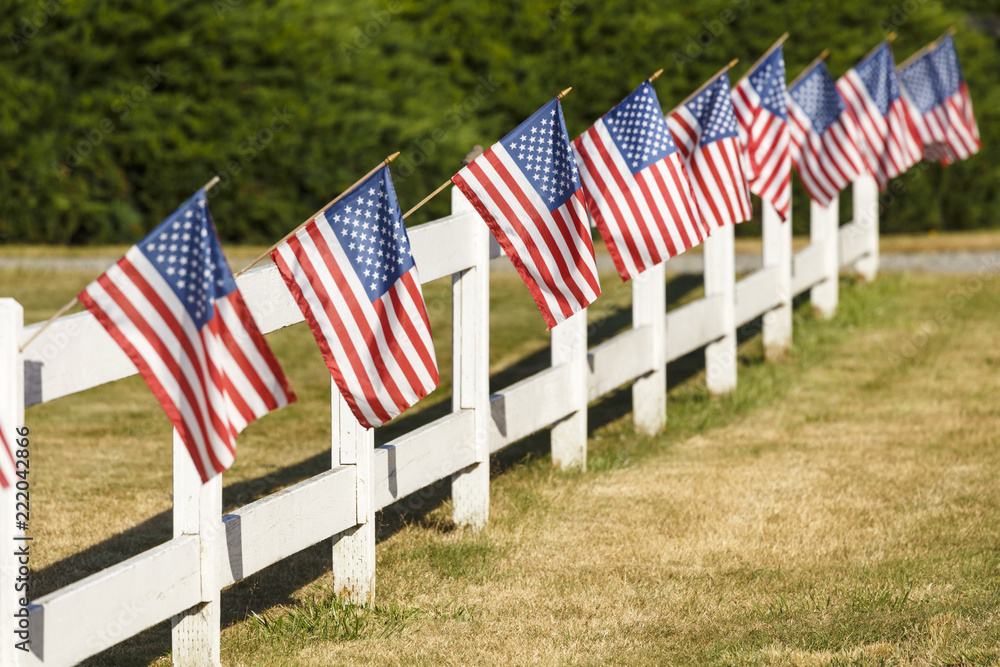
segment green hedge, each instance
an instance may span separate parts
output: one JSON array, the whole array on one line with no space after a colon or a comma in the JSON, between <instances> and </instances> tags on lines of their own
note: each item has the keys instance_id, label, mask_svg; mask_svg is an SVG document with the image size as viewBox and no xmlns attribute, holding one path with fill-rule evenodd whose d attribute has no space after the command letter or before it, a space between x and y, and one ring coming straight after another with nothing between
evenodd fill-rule
<instances>
[{"instance_id":1,"label":"green hedge","mask_svg":"<svg viewBox=\"0 0 1000 667\"><path fill-rule=\"evenodd\" d=\"M0 161L0 239L10 242L99 243L135 241L214 174L222 177L210 204L221 234L229 241L268 242L279 237L395 149L404 152L393 168L404 208L450 177L473 143L490 145L562 88L575 86L564 102L570 132L577 135L655 69L666 68L656 85L663 107L671 107L733 56L741 58L733 80L785 29L793 34L785 47L790 77L826 46L834 50L828 64L837 76L892 29L900 33L894 49L900 60L954 23L960 27L957 41L983 133L984 151L969 162L945 169L933 165L902 181L906 192L886 199L885 228L889 231L980 228L997 225L992 213L1000 162L991 149L1000 130L1000 54L985 17L991 2L967 0L963 10L947 9L940 0L872 2L713 0L697 3L520 0L509 2L320 2L305 0L35 0L13 3L0 19ZM426 207L428 216L447 212L447 196Z\"/></svg>"}]
</instances>

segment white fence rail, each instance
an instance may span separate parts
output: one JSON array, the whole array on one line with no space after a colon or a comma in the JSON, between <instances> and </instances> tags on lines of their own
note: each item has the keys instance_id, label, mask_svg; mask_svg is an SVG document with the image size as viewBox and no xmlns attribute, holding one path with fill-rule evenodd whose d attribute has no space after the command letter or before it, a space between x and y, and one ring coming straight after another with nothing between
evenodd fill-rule
<instances>
[{"instance_id":1,"label":"white fence rail","mask_svg":"<svg viewBox=\"0 0 1000 667\"><path fill-rule=\"evenodd\" d=\"M489 259L499 254L484 225L461 196L453 192L453 215L409 230L413 251L424 282L452 275L453 309L453 396L451 413L375 449L372 432L362 429L332 387L331 469L223 516L221 475L203 486L182 445L174 443L174 536L170 541L32 602L30 609L31 652L15 651L11 639L18 627L15 585L19 564L8 547L0 551L0 665L71 665L162 621L172 618L173 660L176 665L220 664L220 590L325 538L335 537L331 560L336 588L357 601L371 600L375 578L374 512L439 480L452 478L453 518L458 525L481 529L489 515L489 455L536 431L551 427L553 462L563 467L586 467L587 404L631 381L635 427L654 434L666 424L666 364L704 346L708 389L717 394L736 389L736 327L762 316L767 357L784 355L791 342L791 300L808 289L817 312L829 317L836 310L838 270L846 266L871 280L878 268L877 190L867 177L854 185L854 221L838 228L838 205L810 210L811 245L792 255L790 224L782 224L767 206L764 213L763 268L736 282L732 229L717 230L705 245L705 296L666 313L665 266L656 267L633 282L633 327L588 350L585 312L552 329L552 366L491 395L489 389ZM59 318L21 356L17 347L40 326L23 327L22 307L13 299L0 299L0 423L23 425L25 408L135 374L135 367L88 312ZM302 317L274 266L251 270L237 281L249 307L264 333L302 322ZM12 545L13 491L0 493L0 541Z\"/></svg>"}]
</instances>

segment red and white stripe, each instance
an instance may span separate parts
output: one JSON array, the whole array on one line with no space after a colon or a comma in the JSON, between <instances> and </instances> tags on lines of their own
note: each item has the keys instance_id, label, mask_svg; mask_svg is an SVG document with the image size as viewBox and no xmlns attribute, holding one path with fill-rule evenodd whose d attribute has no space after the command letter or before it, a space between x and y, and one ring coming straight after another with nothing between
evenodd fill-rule
<instances>
[{"instance_id":1,"label":"red and white stripe","mask_svg":"<svg viewBox=\"0 0 1000 667\"><path fill-rule=\"evenodd\" d=\"M797 105L792 97L788 96L787 101L789 118L790 156L802 183L812 200L826 206L849 184L863 172L864 163L854 139L856 130L846 111L820 135L816 132L808 115Z\"/></svg>"},{"instance_id":2,"label":"red and white stripe","mask_svg":"<svg viewBox=\"0 0 1000 667\"><path fill-rule=\"evenodd\" d=\"M944 103L936 106L923 115L908 101L910 116L914 124L914 130L923 145L925 156L928 160L941 162L947 164L966 159L977 153L981 147L981 141L967 85L963 80L959 86L959 90L947 98Z\"/></svg>"},{"instance_id":3,"label":"red and white stripe","mask_svg":"<svg viewBox=\"0 0 1000 667\"><path fill-rule=\"evenodd\" d=\"M161 404L185 443L203 482L228 468L234 459L236 437L252 420L296 400L283 372L258 329L238 290L214 302L214 316L199 330L160 273L135 246L119 262L79 294L79 298L128 355Z\"/></svg>"},{"instance_id":4,"label":"red and white stripe","mask_svg":"<svg viewBox=\"0 0 1000 667\"><path fill-rule=\"evenodd\" d=\"M497 143L451 179L480 214L528 287L547 324L551 328L591 304L600 293L600 289L588 218L581 190L577 190L561 207L551 212L501 143Z\"/></svg>"},{"instance_id":5,"label":"red and white stripe","mask_svg":"<svg viewBox=\"0 0 1000 667\"><path fill-rule=\"evenodd\" d=\"M4 432L2 423L0 425L0 488L8 488L13 484L16 474L16 467L12 443L17 443L13 433L9 438Z\"/></svg>"},{"instance_id":6,"label":"red and white stripe","mask_svg":"<svg viewBox=\"0 0 1000 667\"><path fill-rule=\"evenodd\" d=\"M431 332L416 266L400 276L388 291L375 301L370 300L326 217L322 213L271 253L281 275L306 318L338 388L363 426L371 428L385 423L433 391L440 381Z\"/></svg>"},{"instance_id":7,"label":"red and white stripe","mask_svg":"<svg viewBox=\"0 0 1000 667\"><path fill-rule=\"evenodd\" d=\"M732 91L733 103L745 156L744 166L751 192L771 203L782 220L787 220L791 201L791 164L789 150L790 141L787 122L762 106L760 96L751 83L749 77L745 77Z\"/></svg>"},{"instance_id":8,"label":"red and white stripe","mask_svg":"<svg viewBox=\"0 0 1000 667\"><path fill-rule=\"evenodd\" d=\"M868 171L875 177L882 189L891 179L903 173L920 160L922 153L919 139L913 131L914 125L902 96L890 103L887 114L882 116L878 107L869 94L857 72L852 68L836 82L837 88L857 129L858 146Z\"/></svg>"},{"instance_id":9,"label":"red and white stripe","mask_svg":"<svg viewBox=\"0 0 1000 667\"><path fill-rule=\"evenodd\" d=\"M599 119L591 128L572 143L587 202L622 280L627 281L645 270L702 242L708 236L701 224L691 187L680 153L676 151L634 175L614 141L603 119Z\"/></svg>"},{"instance_id":10,"label":"red and white stripe","mask_svg":"<svg viewBox=\"0 0 1000 667\"><path fill-rule=\"evenodd\" d=\"M752 211L749 191L742 165L742 153L738 137L732 136L700 146L699 141L702 131L696 117L682 104L678 109L667 117L668 126L683 157L690 177L701 218L707 229L742 222L751 219Z\"/></svg>"}]
</instances>

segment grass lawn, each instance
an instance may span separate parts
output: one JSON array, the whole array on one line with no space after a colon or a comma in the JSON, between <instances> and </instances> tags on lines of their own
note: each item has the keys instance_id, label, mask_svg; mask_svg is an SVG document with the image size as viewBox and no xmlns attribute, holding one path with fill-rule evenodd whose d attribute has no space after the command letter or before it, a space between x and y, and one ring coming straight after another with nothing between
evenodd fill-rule
<instances>
[{"instance_id":1,"label":"grass lawn","mask_svg":"<svg viewBox=\"0 0 1000 667\"><path fill-rule=\"evenodd\" d=\"M329 540L246 579L224 593L223 663L238 665L415 664L984 665L1000 661L1000 498L995 481L1000 465L1000 352L995 344L1000 295L995 277L886 275L870 286L843 280L839 315L829 323L814 320L806 302L796 310L794 353L786 363L764 364L759 336L744 333L738 391L732 399L709 399L696 355L671 365L667 433L643 437L632 431L627 389L592 406L588 473L553 471L543 433L494 457L490 526L480 535L453 529L446 485L417 494L380 514L376 606L359 608L330 601ZM27 410L31 431L35 598L170 538L170 426L141 380L132 378ZM329 465L329 378L307 330L300 325L268 336L301 401L252 425L240 439L236 464L225 476L224 507L229 510L322 470ZM540 316L516 275L493 276L491 365L496 388L547 365L547 336ZM0 293L27 303L26 322L43 319L94 276L0 271ZM169 624L162 624L90 661L95 665L169 665ZM605 293L590 312L592 342L628 325L629 289L605 275ZM446 410L451 382L446 371L442 385L415 413L378 432L382 442ZM450 324L447 283L427 287L429 309L438 343L447 343ZM696 281L679 277L667 285L671 300L697 295ZM445 372L451 356L439 346L438 357Z\"/></svg>"}]
</instances>

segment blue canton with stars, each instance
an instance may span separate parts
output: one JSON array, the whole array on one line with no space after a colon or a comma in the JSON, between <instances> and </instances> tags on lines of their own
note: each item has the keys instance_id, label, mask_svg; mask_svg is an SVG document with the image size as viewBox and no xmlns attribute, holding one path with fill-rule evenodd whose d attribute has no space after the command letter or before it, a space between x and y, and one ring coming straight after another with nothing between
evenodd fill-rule
<instances>
[{"instance_id":1,"label":"blue canton with stars","mask_svg":"<svg viewBox=\"0 0 1000 667\"><path fill-rule=\"evenodd\" d=\"M899 87L892 56L888 43L884 44L854 68L882 116L887 115L890 104L900 97Z\"/></svg>"},{"instance_id":2,"label":"blue canton with stars","mask_svg":"<svg viewBox=\"0 0 1000 667\"><path fill-rule=\"evenodd\" d=\"M954 43L950 35L946 35L935 49L924 55L898 73L903 86L920 112L924 114L939 105L958 91L963 79Z\"/></svg>"},{"instance_id":3,"label":"blue canton with stars","mask_svg":"<svg viewBox=\"0 0 1000 667\"><path fill-rule=\"evenodd\" d=\"M747 77L761 99L761 106L782 119L787 120L787 111L785 94L786 80L785 64L781 45L774 51Z\"/></svg>"},{"instance_id":4,"label":"blue canton with stars","mask_svg":"<svg viewBox=\"0 0 1000 667\"><path fill-rule=\"evenodd\" d=\"M828 127L838 120L845 107L834 82L824 63L820 62L810 71L806 74L788 91L789 95L809 118L815 132L821 136Z\"/></svg>"},{"instance_id":5,"label":"blue canton with stars","mask_svg":"<svg viewBox=\"0 0 1000 667\"><path fill-rule=\"evenodd\" d=\"M324 213L355 273L372 302L382 297L400 277L415 265L388 166L384 166L363 182Z\"/></svg>"},{"instance_id":6,"label":"blue canton with stars","mask_svg":"<svg viewBox=\"0 0 1000 667\"><path fill-rule=\"evenodd\" d=\"M685 104L688 111L694 115L701 128L699 145L703 146L730 137L737 137L737 122L730 94L730 88L728 74L723 73L693 99Z\"/></svg>"},{"instance_id":7,"label":"blue canton with stars","mask_svg":"<svg viewBox=\"0 0 1000 667\"><path fill-rule=\"evenodd\" d=\"M655 92L651 84L647 80L632 93L603 117L605 123L615 144L627 163L633 175L677 151L673 138L668 128Z\"/></svg>"},{"instance_id":8,"label":"blue canton with stars","mask_svg":"<svg viewBox=\"0 0 1000 667\"><path fill-rule=\"evenodd\" d=\"M201 189L164 221L136 246L165 280L187 311L199 331L214 315L214 301L224 298L237 289L208 212L205 190Z\"/></svg>"},{"instance_id":9,"label":"blue canton with stars","mask_svg":"<svg viewBox=\"0 0 1000 667\"><path fill-rule=\"evenodd\" d=\"M554 211L563 205L581 186L576 164L571 151L568 135L558 99L553 99L501 140L502 145L548 207L549 211Z\"/></svg>"}]
</instances>

